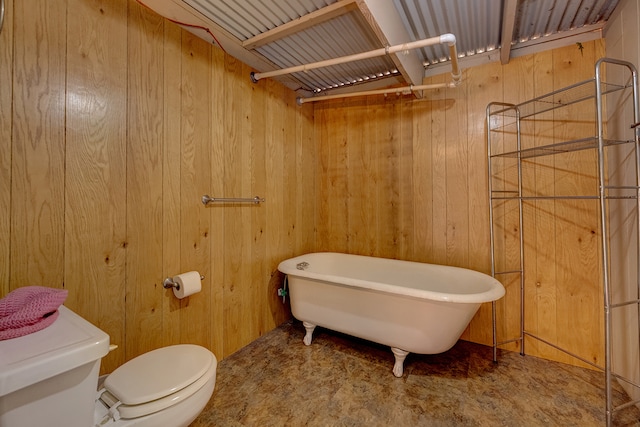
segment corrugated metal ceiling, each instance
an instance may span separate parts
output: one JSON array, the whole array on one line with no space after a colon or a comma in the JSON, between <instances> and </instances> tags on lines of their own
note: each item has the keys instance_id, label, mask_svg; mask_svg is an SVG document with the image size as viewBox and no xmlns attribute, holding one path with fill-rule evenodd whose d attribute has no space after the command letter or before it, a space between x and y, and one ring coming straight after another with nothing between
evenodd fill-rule
<instances>
[{"instance_id":1,"label":"corrugated metal ceiling","mask_svg":"<svg viewBox=\"0 0 640 427\"><path fill-rule=\"evenodd\" d=\"M502 47L502 23L504 19L504 1L488 0L394 0L395 5L401 16L404 24L414 39L420 39L443 33L452 33L457 36L459 55L463 57L489 52ZM521 43L566 32L568 36L571 31L605 22L609 17L619 0L519 0L517 4L513 33L510 39L512 48ZM424 64L436 64L446 59L447 51L439 46L422 49L419 53Z\"/></svg>"},{"instance_id":2,"label":"corrugated metal ceiling","mask_svg":"<svg viewBox=\"0 0 640 427\"><path fill-rule=\"evenodd\" d=\"M337 2L337 0L183 0L188 4L205 15L209 17L227 31L242 41L258 35Z\"/></svg>"},{"instance_id":3,"label":"corrugated metal ceiling","mask_svg":"<svg viewBox=\"0 0 640 427\"><path fill-rule=\"evenodd\" d=\"M515 29L512 39L512 44L515 44L559 33L566 32L608 20L611 14L617 5L619 1L587 0L573 0L567 1L545 0L526 0L518 2L517 16Z\"/></svg>"},{"instance_id":4,"label":"corrugated metal ceiling","mask_svg":"<svg viewBox=\"0 0 640 427\"><path fill-rule=\"evenodd\" d=\"M359 53L381 48L380 42L370 29L360 13L355 10L326 22L314 26L260 47L255 50L268 58L280 68L285 68ZM358 83L384 77L398 72L392 60L384 56L293 74L305 88L316 92ZM343 35L351 37L347 41Z\"/></svg>"},{"instance_id":5,"label":"corrugated metal ceiling","mask_svg":"<svg viewBox=\"0 0 640 427\"><path fill-rule=\"evenodd\" d=\"M251 55L259 57L262 64L273 64L255 71L261 72L300 65L377 49L390 45L394 38L402 37L401 43L434 37L446 33L456 34L458 55L464 68L464 59L500 52L504 63L517 54L529 53L536 45L538 50L557 47L541 41L562 39L564 44L601 37L601 29L617 5L618 0L458 0L174 0L184 3L215 24L219 31L228 33L227 40L235 38L239 46L246 51L251 65ZM294 89L309 93L325 92L339 88L371 84L375 80L377 85L403 83L416 84L405 71L398 57L386 56L297 73L282 81ZM448 61L449 51L446 45L435 45L413 51L422 65L430 69ZM400 23L394 34L388 33L393 24L382 23L371 10L388 8L385 13ZM330 18L322 19L323 12L332 10Z\"/></svg>"},{"instance_id":6,"label":"corrugated metal ceiling","mask_svg":"<svg viewBox=\"0 0 640 427\"><path fill-rule=\"evenodd\" d=\"M422 39L445 33L452 33L456 35L459 56L463 57L494 50L499 48L501 39L501 27L503 11L503 1L490 0L456 1L445 1L394 0L395 5L410 36L416 39ZM448 50L443 46L434 46L420 49L420 57L423 64L427 65L440 63L448 60Z\"/></svg>"}]
</instances>

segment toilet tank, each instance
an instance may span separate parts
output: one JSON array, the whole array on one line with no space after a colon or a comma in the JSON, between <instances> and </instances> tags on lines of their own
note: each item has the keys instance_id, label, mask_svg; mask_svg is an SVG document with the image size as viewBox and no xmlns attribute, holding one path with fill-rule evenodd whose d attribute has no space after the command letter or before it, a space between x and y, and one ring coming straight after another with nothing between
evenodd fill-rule
<instances>
[{"instance_id":1,"label":"toilet tank","mask_svg":"<svg viewBox=\"0 0 640 427\"><path fill-rule=\"evenodd\" d=\"M37 332L21 337L0 341L0 427L48 426L85 427L93 425L94 404L101 358L109 352L109 336L105 333L64 306L60 306L58 317L53 324Z\"/></svg>"}]
</instances>

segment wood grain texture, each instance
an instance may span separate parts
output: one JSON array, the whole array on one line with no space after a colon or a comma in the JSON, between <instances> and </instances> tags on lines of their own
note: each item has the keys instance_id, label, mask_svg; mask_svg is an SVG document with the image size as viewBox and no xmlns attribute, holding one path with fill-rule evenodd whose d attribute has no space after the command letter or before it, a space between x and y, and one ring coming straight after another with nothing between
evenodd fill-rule
<instances>
[{"instance_id":1,"label":"wood grain texture","mask_svg":"<svg viewBox=\"0 0 640 427\"><path fill-rule=\"evenodd\" d=\"M211 325L211 348L217 356L223 357L225 353L225 312L226 296L224 284L225 277L224 264L225 242L225 223L226 209L210 208L209 212L211 224L210 235L210 261L211 311L210 315ZM225 140L225 128L220 124L224 121L225 102L225 93L224 64L227 56L219 49L213 49L212 54L212 80L211 85L212 93L219 95L210 98L211 110L217 112L211 125L211 142L210 146L211 158L211 179L207 193L214 196L223 192L225 165L224 154Z\"/></svg>"},{"instance_id":2,"label":"wood grain texture","mask_svg":"<svg viewBox=\"0 0 640 427\"><path fill-rule=\"evenodd\" d=\"M105 358L104 373L145 350L182 342L204 344L223 359L291 316L289 309L275 294L283 279L276 265L290 256L322 249L456 265L489 272L487 178L484 139L484 109L489 101L517 102L593 75L593 61L605 51L601 42L586 43L581 53L574 46L515 60L509 65L486 64L466 71L460 88L430 92L420 99L369 97L296 106L294 93L272 80L250 83L247 66L130 0L88 2L77 0L9 2L7 26L0 37L0 150L0 293L34 283L70 289L68 306L109 333L119 349ZM601 361L602 320L600 314L599 266L595 252L598 243L597 224L590 222L590 204L534 202L525 211L529 277L526 318L529 325L546 338L560 341L591 360ZM526 189L537 194L582 191L594 182L588 154L563 160L542 159L531 164ZM538 143L561 135L593 113L588 107L569 117L546 116L523 131ZM205 275L202 292L180 301L160 286L163 278L194 269ZM498 256L503 266L514 262L514 211L506 206L498 210L503 219ZM465 334L465 338L489 345L490 315L485 304ZM202 206L202 194L231 197L265 196L263 205ZM509 335L518 321L512 291L499 310L501 334ZM527 343L531 354L566 361L553 350ZM584 302L595 308L576 313L578 305ZM501 176L512 182L513 173L506 167ZM506 277L505 284L511 288L518 280ZM426 83L445 81L444 76L430 78Z\"/></svg>"},{"instance_id":3,"label":"wood grain texture","mask_svg":"<svg viewBox=\"0 0 640 427\"><path fill-rule=\"evenodd\" d=\"M524 228L525 236L536 248L536 252L526 251L525 260L531 273L526 276L527 301L534 301L531 309L525 308L527 326L531 332L550 342L557 342L557 331L555 319L557 285L555 268L550 268L556 260L555 202L551 200L539 200L526 205L525 212L528 226ZM555 157L542 156L529 163L533 170L533 176L530 184L525 185L531 195L554 195L554 178ZM538 116L536 121L527 121L527 147L548 145L554 142L554 111L549 111ZM534 56L534 96L541 96L554 90L552 75L554 66L553 52L545 52ZM535 340L527 340L525 344L527 351L532 350L536 354L557 360L559 353L553 348L544 345ZM532 233L535 237L530 240Z\"/></svg>"},{"instance_id":4,"label":"wood grain texture","mask_svg":"<svg viewBox=\"0 0 640 427\"><path fill-rule=\"evenodd\" d=\"M266 194L267 170L266 164L267 152L265 141L266 137L265 129L267 117L266 98L257 87L252 86L248 99L250 103L250 111L254 112L249 119L246 125L250 127L249 139L250 177L249 189L243 194L258 195ZM267 217L265 213L264 205L260 205L260 209L253 209L247 210L250 215L251 251L251 275L249 283L260 283L271 276L270 266L266 256L267 250ZM268 318L271 305L262 303L277 295L277 287L270 296L261 286L251 286L251 306L255 308L251 313L254 318L252 323L255 330L253 334L261 335L268 328L263 321ZM244 76L251 71L244 67L243 72Z\"/></svg>"},{"instance_id":5,"label":"wood grain texture","mask_svg":"<svg viewBox=\"0 0 640 427\"><path fill-rule=\"evenodd\" d=\"M283 131L286 126L285 119L281 113L285 101L283 98L287 93L286 89L272 81L267 81L265 85L260 88L265 97L265 169L269 177L265 183L265 193L270 195L268 204L263 205L266 211L262 214L266 217L265 274L269 274L262 279L267 281L267 287L260 288L266 297L261 305L268 301L268 312L264 313L268 316L264 322L263 328L268 328L280 318L278 313L282 310L290 310L288 303L284 304L272 294L268 294L269 290L276 292L278 287L282 284L284 277L277 269L277 265L282 258L286 240L284 236L286 229L283 219L285 209L295 209L294 207L285 205L285 191L292 188L285 185L285 174L283 168L290 166L283 163L285 147L279 142L283 141Z\"/></svg>"},{"instance_id":6,"label":"wood grain texture","mask_svg":"<svg viewBox=\"0 0 640 427\"><path fill-rule=\"evenodd\" d=\"M12 145L12 96L14 83L13 74L13 17L13 2L8 2L5 6L5 24L3 30L0 34L0 83L0 132L0 150L3 154L0 158L0 295L4 295L10 291L10 278L11 228L11 199Z\"/></svg>"},{"instance_id":7,"label":"wood grain texture","mask_svg":"<svg viewBox=\"0 0 640 427\"><path fill-rule=\"evenodd\" d=\"M467 111L466 92L465 87L445 89L445 98L450 101L449 107L445 111L445 143L446 191L446 264L460 267L469 265L468 247L469 235L469 210L467 206L469 197L468 182L470 178L469 173L467 138L468 133L467 124ZM481 179L482 169L478 169L477 172Z\"/></svg>"},{"instance_id":8,"label":"wood grain texture","mask_svg":"<svg viewBox=\"0 0 640 427\"><path fill-rule=\"evenodd\" d=\"M413 205L414 228L412 233L414 240L414 260L423 262L429 259L433 251L433 229L432 202L433 198L432 153L432 143L431 139L432 131L431 121L432 101L429 99L425 99L420 102L416 102L413 106L413 115L418 118L413 120L413 129L411 141L413 145L413 156L411 164L414 188Z\"/></svg>"},{"instance_id":9,"label":"wood grain texture","mask_svg":"<svg viewBox=\"0 0 640 427\"><path fill-rule=\"evenodd\" d=\"M0 96L3 154L0 166L2 213L0 223L0 296L19 286L34 284L69 288L68 306L109 333L119 348L103 359L103 373L145 351L167 345L188 342L206 346L222 359L289 318L289 307L276 297L283 278L277 271L277 264L288 256L315 250L316 176L317 153L312 106L296 107L294 94L275 81L250 83L248 67L131 0L85 2L71 0L50 2L11 2L0 49ZM161 286L164 278L195 269L205 276L201 293L179 300ZM202 194L231 197L260 195L268 200L264 205L202 206Z\"/></svg>"},{"instance_id":10,"label":"wood grain texture","mask_svg":"<svg viewBox=\"0 0 640 427\"><path fill-rule=\"evenodd\" d=\"M414 120L413 113L413 102L406 101L401 104L401 119L400 130L401 134L399 151L400 163L399 179L400 183L399 213L400 217L400 247L399 258L406 259L410 257L416 252L414 248L415 242L413 231L415 228L415 210L413 206L413 194L415 194L413 176L413 124Z\"/></svg>"},{"instance_id":11,"label":"wood grain texture","mask_svg":"<svg viewBox=\"0 0 640 427\"><path fill-rule=\"evenodd\" d=\"M452 103L446 97L444 89L439 89L430 94L433 100L431 114L431 138L432 162L431 166L432 200L431 212L432 218L431 224L433 228L432 237L432 251L429 261L438 264L447 264L447 184L446 179L447 175L446 162L446 110ZM437 76L432 79L432 84L445 83L446 76Z\"/></svg>"},{"instance_id":12,"label":"wood grain texture","mask_svg":"<svg viewBox=\"0 0 640 427\"><path fill-rule=\"evenodd\" d=\"M211 321L201 321L210 317L210 227L210 215L199 199L209 191L211 163L209 146L210 142L210 119L212 115L210 100L211 92L211 47L202 40L191 34L182 32L181 69L181 150L180 167L181 175L180 204L181 208L180 217L181 235L180 272L197 271L203 276L202 291L198 294L182 299L180 303L180 342L191 343L211 347Z\"/></svg>"},{"instance_id":13,"label":"wood grain texture","mask_svg":"<svg viewBox=\"0 0 640 427\"><path fill-rule=\"evenodd\" d=\"M500 251L498 258L500 262L497 271L516 271L520 269L520 220L517 200L508 200L495 203L501 206L498 225L494 230L500 230L496 236L500 241L499 245ZM519 337L521 332L520 321L521 289L521 274L507 274L500 276L507 292L502 301L498 302L498 311L501 315L498 319L500 333L497 341L503 341ZM516 58L510 65L511 72L505 72L503 76L503 86L502 90L504 102L515 104L525 101L533 96L533 71L532 67L533 57ZM502 177L504 184L497 183L502 189L510 191L518 191L518 177L517 162L512 158L501 158L493 163L500 162L502 169ZM509 125L502 140L502 150L507 151L517 150L516 125ZM516 351L520 350L519 342L514 342L504 347ZM521 126L521 132L528 132L525 122ZM523 176L529 173L529 169L522 168ZM528 303L525 301L525 313L528 313ZM530 252L525 250L525 256ZM526 235L527 227L523 231ZM525 184L523 191L527 188Z\"/></svg>"},{"instance_id":14,"label":"wood grain texture","mask_svg":"<svg viewBox=\"0 0 640 427\"><path fill-rule=\"evenodd\" d=\"M482 169L476 171L468 182L469 194L468 198L469 222L469 238L468 242L469 260L468 268L490 274L490 255L486 248L490 246L490 232L487 214L489 208L488 193L488 173L486 159L487 154L486 139L486 119L484 110L488 104L497 98L501 99L503 95L503 68L495 62L492 66L483 67L473 71L466 71L464 76L466 83L464 87L467 102L468 118L467 122L468 136L468 171L485 164ZM477 315L477 321L470 325L464 338L476 342L490 342L492 338L491 329L481 326L491 324L491 304L483 304ZM474 92L474 97L468 96L468 92Z\"/></svg>"},{"instance_id":15,"label":"wood grain texture","mask_svg":"<svg viewBox=\"0 0 640 427\"><path fill-rule=\"evenodd\" d=\"M317 220L317 211L315 201L315 196L317 184L317 166L318 152L314 131L314 109L312 105L303 105L302 108L298 108L296 120L297 126L297 142L298 146L296 159L296 167L299 172L296 190L297 227L296 238L296 245L297 251L308 252L314 251L316 246L315 235Z\"/></svg>"},{"instance_id":16,"label":"wood grain texture","mask_svg":"<svg viewBox=\"0 0 640 427\"><path fill-rule=\"evenodd\" d=\"M374 173L375 169L372 157L376 151L374 146L369 143L369 129L363 129L358 126L348 126L346 131L348 142L348 157L358 166L348 169L348 180L352 185L348 200L348 223L370 222L370 216L376 217L375 202L378 197L370 197L376 189ZM376 247L375 243L377 235L376 228L352 227L349 231L349 249L354 253L364 255L371 255ZM366 100L360 99L355 99L347 102L349 106L347 110L347 122L352 123L357 122L367 110Z\"/></svg>"},{"instance_id":17,"label":"wood grain texture","mask_svg":"<svg viewBox=\"0 0 640 427\"><path fill-rule=\"evenodd\" d=\"M594 363L604 366L603 349L596 344L601 342L600 332L598 318L603 316L603 307L599 297L601 277L598 266L599 250L599 203L595 200L558 200L555 205L556 233L556 277L559 284L556 295L557 309L556 321L558 330L558 341L562 348L573 348L573 352ZM555 195L589 194L596 195L598 190L597 179L597 155L593 149L555 156ZM597 60L593 43L591 49L562 49L554 52L554 65L560 72L554 73L554 89L558 89L576 81L586 80L594 75L593 66ZM595 134L595 101L576 108L559 109L554 112L554 122L562 124L554 131L554 137L561 141L572 140ZM566 316L569 311L572 315Z\"/></svg>"},{"instance_id":18,"label":"wood grain texture","mask_svg":"<svg viewBox=\"0 0 640 427\"><path fill-rule=\"evenodd\" d=\"M610 239L610 262L609 266L611 290L611 298L614 303L633 299L637 293L638 264L637 262L638 252L636 200L609 200L610 217L608 230ZM628 61L636 65L640 64L640 2L636 0L621 3L611 16L606 35L606 56ZM614 332L612 362L617 372L637 384L640 379L637 362L640 348L639 341L638 308L633 305L622 308L614 309L612 325ZM614 94L606 98L607 135L628 139L633 137L629 124L634 122L632 103L632 95ZM636 176L636 165L633 147L620 146L608 152L608 166L609 185L618 186L634 183ZM606 81L624 81L626 74L618 67L608 67L606 74ZM636 400L640 395L638 388L627 385L623 385L630 398Z\"/></svg>"},{"instance_id":19,"label":"wood grain texture","mask_svg":"<svg viewBox=\"0 0 640 427\"><path fill-rule=\"evenodd\" d=\"M181 164L179 160L181 156L181 90L180 85L175 83L180 81L182 73L182 61L177 60L180 56L182 47L181 42L181 31L178 26L163 25L162 58L162 67L163 71L162 80L158 82L162 87L162 99L164 105L162 111L162 134L158 135L162 143L162 203L161 207L162 217L162 267L161 278L173 277L177 272L181 272L181 247L180 243L181 235L181 206L180 202L181 178ZM172 296L172 290L158 290L162 295L162 346L168 345L180 342L180 301ZM212 346L214 351L219 349Z\"/></svg>"},{"instance_id":20,"label":"wood grain texture","mask_svg":"<svg viewBox=\"0 0 640 427\"><path fill-rule=\"evenodd\" d=\"M48 2L25 1L14 3L13 16L13 90L11 150L11 221L10 289L27 285L42 285L62 288L64 280L65 150L65 90L67 1Z\"/></svg>"},{"instance_id":21,"label":"wood grain texture","mask_svg":"<svg viewBox=\"0 0 640 427\"><path fill-rule=\"evenodd\" d=\"M127 239L126 231L127 145L126 121L127 101L127 58L121 55L126 51L127 40L125 36L127 9L126 1L88 3L81 1L70 2L66 58L66 155L64 178L66 183L64 240L65 286L69 291L67 305L72 309L86 311L88 320L101 326L110 336L114 343L123 344L126 339L126 309L120 302L125 298ZM126 354L118 350L105 357L105 369L112 369L125 360ZM114 33L113 37L106 41L103 33Z\"/></svg>"},{"instance_id":22,"label":"wood grain texture","mask_svg":"<svg viewBox=\"0 0 640 427\"><path fill-rule=\"evenodd\" d=\"M485 108L490 101L518 103L593 75L593 64L600 49L596 43L587 43L582 53L574 46L514 60L508 65L488 64L464 71L464 82L461 87L430 92L423 99L396 102L393 107L385 97L352 98L348 101L332 101L316 105L316 131L321 154L319 163L318 222L320 249L350 252L460 266L490 272L489 234L485 132ZM525 204L524 223L527 292L525 313L527 324L544 337L592 360L600 360L602 345L598 256L597 218L588 204L541 201ZM593 153L580 153L568 160L544 158L526 164L524 190L530 194L577 194L593 186ZM557 138L573 138L577 129L588 132L593 130L592 106L579 106L574 116L560 117L545 114L540 121L523 123L523 144L541 145ZM519 269L519 216L516 202L493 202L497 218L496 239L496 260L499 271ZM507 289L507 295L498 305L499 340L520 336L520 275L508 274L501 278ZM491 305L485 303L462 338L487 344L491 342ZM506 161L494 171L505 190L518 188L516 162ZM527 340L527 353L575 363L554 351ZM510 150L515 149L513 133L498 143ZM375 204L363 197L363 193L376 195ZM447 77L433 77L426 83L438 83ZM585 305L590 308L579 314L572 312ZM506 347L517 351L516 343ZM578 282L588 283L577 290Z\"/></svg>"},{"instance_id":23,"label":"wood grain texture","mask_svg":"<svg viewBox=\"0 0 640 427\"><path fill-rule=\"evenodd\" d=\"M163 195L163 86L156 83L162 81L163 63L162 40L164 35L162 19L147 12L142 5L130 8L129 19L131 29L128 36L128 73L127 104L126 205L127 214L126 289L127 308L126 315L126 358L130 359L156 347L155 337L163 334L162 310L163 300L162 284L163 278L163 215L156 215L162 205Z\"/></svg>"}]
</instances>

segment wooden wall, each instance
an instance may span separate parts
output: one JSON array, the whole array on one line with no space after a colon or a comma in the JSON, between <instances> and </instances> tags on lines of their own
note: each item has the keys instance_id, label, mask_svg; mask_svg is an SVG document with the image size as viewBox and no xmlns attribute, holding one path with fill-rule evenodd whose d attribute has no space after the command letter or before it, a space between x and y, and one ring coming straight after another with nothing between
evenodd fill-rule
<instances>
[{"instance_id":1,"label":"wooden wall","mask_svg":"<svg viewBox=\"0 0 640 427\"><path fill-rule=\"evenodd\" d=\"M485 131L485 106L491 101L519 102L592 76L594 61L605 52L602 42L587 43L512 60L506 67L496 62L465 71L462 87L434 92L418 100L371 97L296 106L293 92L270 80L251 85L246 66L130 0L7 1L7 16L0 43L0 295L24 285L42 285L69 289L67 305L109 333L119 348L104 359L103 371L109 372L124 361L152 348L179 342L201 343L223 358L266 332L291 315L275 296L282 277L275 270L280 259L313 250L330 250L447 264L490 272ZM597 250L598 232L590 204L550 202L543 206L530 205L526 212L528 284L527 326L537 333L596 363L602 363L602 323ZM592 184L591 153L556 160L544 158L531 166L528 188L556 192L583 190ZM573 116L554 116L525 126L524 132L540 141L553 137L569 138L594 113L589 107ZM205 275L202 292L180 302L160 286L164 277L195 269ZM498 306L501 339L518 333L518 281L507 277L508 296ZM518 226L509 207L496 209L504 220L498 234L499 262L512 262ZM462 338L486 344L490 343L490 308L484 305ZM266 204L202 207L200 197L206 193L217 196L265 196ZM527 342L527 353L575 363L544 345ZM576 188L568 177L581 175Z\"/></svg>"},{"instance_id":2,"label":"wooden wall","mask_svg":"<svg viewBox=\"0 0 640 427\"><path fill-rule=\"evenodd\" d=\"M594 62L605 53L603 42L584 43L583 49L573 46L515 59L505 66L493 63L465 70L461 87L428 93L423 99L398 98L394 95L340 100L316 104L315 123L320 152L318 200L318 249L446 264L490 272L485 109L488 103L495 101L517 103L592 77ZM603 363L601 274L598 259L598 210L596 202L547 201L531 203L525 208L525 227L527 278L526 329L595 363ZM595 156L588 151L555 158L545 157L528 164L525 188L538 194L577 194L595 190ZM570 139L588 133L594 134L594 108L584 103L575 113L556 112L545 115L539 122L522 124L527 144L546 144L553 138ZM497 263L512 264L519 259L516 238L519 231L517 212L512 206L497 205ZM518 336L519 328L519 278L512 275L503 278L508 293L498 306L500 341ZM486 344L491 344L491 305L485 304L462 338ZM527 353L572 363L577 362L547 346L527 340ZM440 82L447 77L433 77L432 82Z\"/></svg>"},{"instance_id":3,"label":"wooden wall","mask_svg":"<svg viewBox=\"0 0 640 427\"><path fill-rule=\"evenodd\" d=\"M611 296L614 303L637 299L637 286L639 274L637 229L638 223L636 199L609 201L611 213L610 222L611 244ZM613 338L612 363L617 374L622 375L636 384L640 384L640 332L638 323L639 315L638 307L634 304L612 309ZM623 0L618 5L607 26L606 38L607 56L631 62L637 67L640 65L640 0ZM629 125L634 122L631 96L614 95L606 97L609 119L607 133L616 135L619 139L633 139L633 132ZM632 147L617 151L609 157L610 173L614 185L628 185L635 181L636 173L635 158ZM640 399L640 389L632 386L623 381L619 382L632 399ZM622 76L628 75L621 69L616 71ZM612 72L608 72L608 79Z\"/></svg>"},{"instance_id":4,"label":"wooden wall","mask_svg":"<svg viewBox=\"0 0 640 427\"><path fill-rule=\"evenodd\" d=\"M6 20L0 44L0 296L24 285L45 285L69 290L66 305L106 331L119 347L102 361L106 373L138 354L163 345L184 342L203 344L222 359L291 316L275 294L282 280L276 266L282 259L314 249L315 167L312 106L297 107L294 93L272 81L250 83L248 67L131 0L7 1ZM180 301L162 287L163 278L194 269L205 275L202 292ZM263 205L202 206L201 195L267 198Z\"/></svg>"}]
</instances>

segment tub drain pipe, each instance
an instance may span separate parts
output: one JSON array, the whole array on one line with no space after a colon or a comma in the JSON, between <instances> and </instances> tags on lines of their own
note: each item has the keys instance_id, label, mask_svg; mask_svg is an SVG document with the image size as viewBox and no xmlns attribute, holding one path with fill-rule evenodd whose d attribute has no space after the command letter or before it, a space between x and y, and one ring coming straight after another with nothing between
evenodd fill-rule
<instances>
[{"instance_id":1,"label":"tub drain pipe","mask_svg":"<svg viewBox=\"0 0 640 427\"><path fill-rule=\"evenodd\" d=\"M282 302L284 305L286 301L286 297L288 296L287 286L288 288L288 277L286 274L284 279L283 286L283 287L278 289L277 292L278 297L282 297Z\"/></svg>"}]
</instances>

